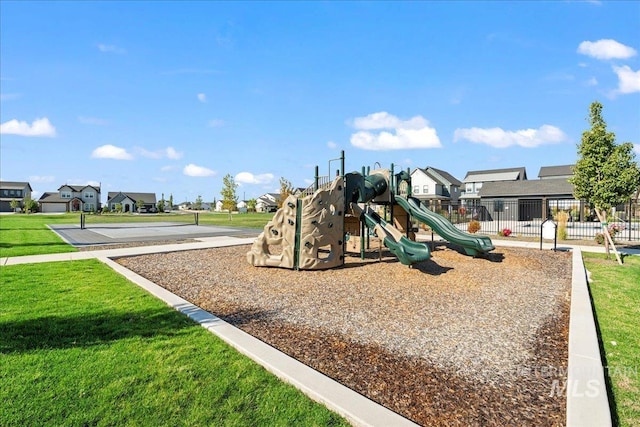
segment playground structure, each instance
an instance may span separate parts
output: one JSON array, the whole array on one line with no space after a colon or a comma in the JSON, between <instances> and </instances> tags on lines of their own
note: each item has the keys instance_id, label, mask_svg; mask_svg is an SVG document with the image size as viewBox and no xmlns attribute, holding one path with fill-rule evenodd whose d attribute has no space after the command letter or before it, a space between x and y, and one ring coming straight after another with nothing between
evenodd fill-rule
<instances>
[{"instance_id":1,"label":"playground structure","mask_svg":"<svg viewBox=\"0 0 640 427\"><path fill-rule=\"evenodd\" d=\"M335 179L321 184L317 166L314 186L301 197L290 195L254 242L247 256L248 262L255 266L279 267L300 270L316 270L334 268L343 265L345 251L355 251L359 245L362 258L372 236L390 250L402 264L410 266L430 258L431 254L427 244L416 242L411 217L427 225L444 239L462 247L467 255L479 256L495 249L489 237L470 234L459 230L445 218L431 211L417 199L411 196L411 178L407 171L394 172L393 165L388 169L377 169L366 173L363 166L362 173L352 172L344 175L344 150L341 156L341 168ZM390 221L385 220L371 207L371 203L384 207L390 213Z\"/></svg>"}]
</instances>

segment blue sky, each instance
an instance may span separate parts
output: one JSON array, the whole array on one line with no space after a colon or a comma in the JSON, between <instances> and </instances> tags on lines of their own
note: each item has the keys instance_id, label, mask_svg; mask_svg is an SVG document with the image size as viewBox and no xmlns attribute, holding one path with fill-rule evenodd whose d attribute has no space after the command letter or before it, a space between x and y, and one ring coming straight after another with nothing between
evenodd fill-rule
<instances>
[{"instance_id":1,"label":"blue sky","mask_svg":"<svg viewBox=\"0 0 640 427\"><path fill-rule=\"evenodd\" d=\"M570 1L542 2L154 2L36 2L3 0L0 4L0 84L1 99L0 179L31 182L35 198L64 184L101 184L104 203L108 191L152 192L174 198L174 202L220 199L223 175L235 176L240 199L278 191L281 176L300 188L311 184L316 164L322 176L328 174L329 162L345 150L347 172L378 163L384 167L410 168L431 166L445 170L462 180L468 170L525 166L530 179L537 177L540 166L574 164L582 132L589 128L587 120L590 102L600 100L609 130L616 133L617 142L635 142L638 159L640 148L640 2ZM339 162L331 162L332 175Z\"/></svg>"}]
</instances>

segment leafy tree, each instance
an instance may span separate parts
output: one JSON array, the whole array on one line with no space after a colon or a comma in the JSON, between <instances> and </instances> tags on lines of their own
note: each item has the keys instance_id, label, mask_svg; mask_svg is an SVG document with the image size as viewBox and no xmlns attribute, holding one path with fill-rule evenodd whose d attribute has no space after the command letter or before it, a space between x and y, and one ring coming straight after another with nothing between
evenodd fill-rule
<instances>
[{"instance_id":1,"label":"leafy tree","mask_svg":"<svg viewBox=\"0 0 640 427\"><path fill-rule=\"evenodd\" d=\"M248 211L253 212L257 211L256 210L257 200L254 198L247 200L247 207Z\"/></svg>"},{"instance_id":2,"label":"leafy tree","mask_svg":"<svg viewBox=\"0 0 640 427\"><path fill-rule=\"evenodd\" d=\"M23 206L26 213L36 212L38 206L37 202L30 197L25 197L23 200Z\"/></svg>"},{"instance_id":3,"label":"leafy tree","mask_svg":"<svg viewBox=\"0 0 640 427\"><path fill-rule=\"evenodd\" d=\"M164 194L163 192L160 201L159 200L156 206L158 211L158 212L163 213L165 210L165 203Z\"/></svg>"},{"instance_id":4,"label":"leafy tree","mask_svg":"<svg viewBox=\"0 0 640 427\"><path fill-rule=\"evenodd\" d=\"M116 203L114 206L114 211L117 213L122 213L123 208L121 203Z\"/></svg>"},{"instance_id":5,"label":"leafy tree","mask_svg":"<svg viewBox=\"0 0 640 427\"><path fill-rule=\"evenodd\" d=\"M590 105L589 121L591 128L583 132L581 142L578 146L578 152L579 158L574 169L574 175L568 180L574 185L574 195L576 199L585 200L592 204L603 228L603 232L607 238L605 242L606 250L609 255L609 243L613 244L607 225L607 211L613 207L624 203L628 201L640 185L640 168L635 160L632 143L628 142L619 145L615 144L615 133L607 131L607 126L602 116L602 104L596 101ZM621 261L616 251L619 263Z\"/></svg>"},{"instance_id":6,"label":"leafy tree","mask_svg":"<svg viewBox=\"0 0 640 427\"><path fill-rule=\"evenodd\" d=\"M173 196L174 195L170 194L169 201L169 206L168 204L169 209L173 209L173 204L174 206L173 200Z\"/></svg>"},{"instance_id":7,"label":"leafy tree","mask_svg":"<svg viewBox=\"0 0 640 427\"><path fill-rule=\"evenodd\" d=\"M201 195L198 195L195 201L194 205L194 209L196 210L200 210L202 209L202 205L203 201Z\"/></svg>"},{"instance_id":8,"label":"leafy tree","mask_svg":"<svg viewBox=\"0 0 640 427\"><path fill-rule=\"evenodd\" d=\"M144 201L141 199L140 199L136 201L136 207L138 212L142 212L141 211L144 206Z\"/></svg>"},{"instance_id":9,"label":"leafy tree","mask_svg":"<svg viewBox=\"0 0 640 427\"><path fill-rule=\"evenodd\" d=\"M291 182L286 179L282 176L280 179L280 197L278 203L278 208L281 208L284 203L285 199L291 194L293 193L293 188Z\"/></svg>"},{"instance_id":10,"label":"leafy tree","mask_svg":"<svg viewBox=\"0 0 640 427\"><path fill-rule=\"evenodd\" d=\"M16 199L12 199L10 202L10 207L15 211L13 212L17 212L17 210L20 206L20 202Z\"/></svg>"},{"instance_id":11,"label":"leafy tree","mask_svg":"<svg viewBox=\"0 0 640 427\"><path fill-rule=\"evenodd\" d=\"M238 198L236 192L238 185L230 174L227 174L223 179L223 188L221 194L223 198L222 203L222 208L228 210L229 216L229 220L232 220L231 212L236 209Z\"/></svg>"}]
</instances>

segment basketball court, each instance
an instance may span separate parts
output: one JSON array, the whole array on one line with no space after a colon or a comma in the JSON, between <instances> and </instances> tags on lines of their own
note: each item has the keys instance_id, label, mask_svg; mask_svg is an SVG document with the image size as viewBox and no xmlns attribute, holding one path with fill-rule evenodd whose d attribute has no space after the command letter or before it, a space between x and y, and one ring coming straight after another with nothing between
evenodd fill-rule
<instances>
[{"instance_id":1,"label":"basketball court","mask_svg":"<svg viewBox=\"0 0 640 427\"><path fill-rule=\"evenodd\" d=\"M147 223L131 223L91 224L83 229L77 224L67 224L49 225L50 229L55 232L64 240L74 246L110 245L119 243L163 241L174 241L221 236L248 237L257 236L260 231L254 229L188 224L174 222L151 222Z\"/></svg>"}]
</instances>

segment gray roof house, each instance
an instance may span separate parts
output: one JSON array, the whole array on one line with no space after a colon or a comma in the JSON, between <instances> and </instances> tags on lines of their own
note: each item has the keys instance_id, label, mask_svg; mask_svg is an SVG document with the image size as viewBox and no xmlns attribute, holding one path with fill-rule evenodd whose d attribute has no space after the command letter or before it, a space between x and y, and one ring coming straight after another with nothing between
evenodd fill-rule
<instances>
[{"instance_id":1,"label":"gray roof house","mask_svg":"<svg viewBox=\"0 0 640 427\"><path fill-rule=\"evenodd\" d=\"M22 205L25 198L31 198L32 186L27 182L0 181L0 212L14 212L10 205L12 200L16 200Z\"/></svg>"},{"instance_id":2,"label":"gray roof house","mask_svg":"<svg viewBox=\"0 0 640 427\"><path fill-rule=\"evenodd\" d=\"M112 211L116 209L117 205L121 205L122 212L135 212L138 210L137 203L140 199L144 205L140 210L140 212L157 212L156 204L157 202L155 193L121 192L109 192L107 198L107 207Z\"/></svg>"},{"instance_id":3,"label":"gray roof house","mask_svg":"<svg viewBox=\"0 0 640 427\"><path fill-rule=\"evenodd\" d=\"M553 179L562 178L567 179L573 176L573 169L575 165L571 165L551 166L545 166L541 167L538 176L539 179Z\"/></svg>"},{"instance_id":4,"label":"gray roof house","mask_svg":"<svg viewBox=\"0 0 640 427\"><path fill-rule=\"evenodd\" d=\"M509 168L488 170L470 171L468 172L463 180L464 185L463 192L459 199L466 201L472 201L480 199L480 190L485 184L490 182L521 181L527 180L526 169L523 167L517 167L515 168Z\"/></svg>"},{"instance_id":5,"label":"gray roof house","mask_svg":"<svg viewBox=\"0 0 640 427\"><path fill-rule=\"evenodd\" d=\"M582 203L573 197L573 185L567 180L571 175L572 165L562 166L542 167L538 175L540 179L534 180L494 181L484 183L478 193L481 200L480 204L490 213L500 213L502 218L522 221L535 218L546 219L549 215L551 209L570 210L575 207L577 211L582 211Z\"/></svg>"},{"instance_id":6,"label":"gray roof house","mask_svg":"<svg viewBox=\"0 0 640 427\"><path fill-rule=\"evenodd\" d=\"M417 168L411 173L412 191L413 196L421 200L428 202L449 201L454 204L457 204L460 193L461 182L450 174L445 171L428 166L425 168Z\"/></svg>"},{"instance_id":7,"label":"gray roof house","mask_svg":"<svg viewBox=\"0 0 640 427\"><path fill-rule=\"evenodd\" d=\"M41 212L46 213L81 212L92 212L97 211L100 207L101 193L100 186L86 185L74 185L64 184L58 188L57 192L44 192L38 201Z\"/></svg>"},{"instance_id":8,"label":"gray roof house","mask_svg":"<svg viewBox=\"0 0 640 427\"><path fill-rule=\"evenodd\" d=\"M277 210L278 204L280 197L280 193L265 193L265 194L257 198L256 203L256 212L274 212Z\"/></svg>"}]
</instances>

